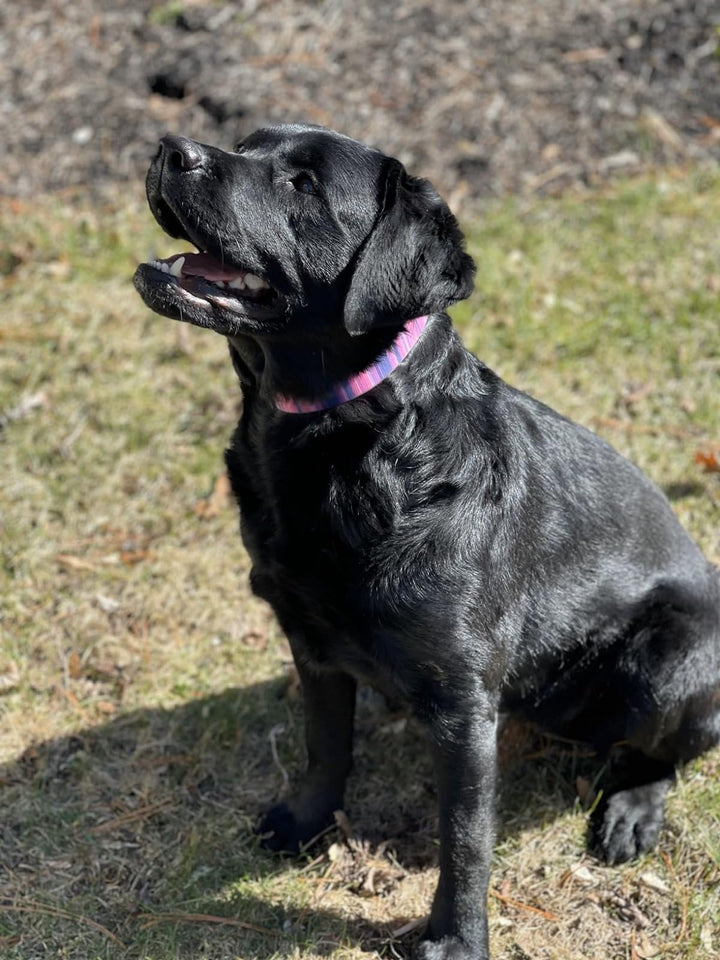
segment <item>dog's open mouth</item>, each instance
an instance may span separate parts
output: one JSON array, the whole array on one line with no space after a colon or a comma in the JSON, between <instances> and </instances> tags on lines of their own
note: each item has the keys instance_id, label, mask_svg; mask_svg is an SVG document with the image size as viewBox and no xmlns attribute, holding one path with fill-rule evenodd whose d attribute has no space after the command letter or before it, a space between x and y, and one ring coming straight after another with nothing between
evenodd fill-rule
<instances>
[{"instance_id":1,"label":"dog's open mouth","mask_svg":"<svg viewBox=\"0 0 720 960\"><path fill-rule=\"evenodd\" d=\"M268 282L250 272L241 270L221 262L208 253L188 253L176 254L168 258L148 261L144 266L163 274L166 280L176 285L196 300L243 314L248 300L257 305L270 305L276 294Z\"/></svg>"},{"instance_id":2,"label":"dog's open mouth","mask_svg":"<svg viewBox=\"0 0 720 960\"><path fill-rule=\"evenodd\" d=\"M206 252L184 252L162 259L154 259L140 265L135 273L134 284L149 307L160 314L216 330L226 335L239 332L276 316L280 311L280 298L278 292L264 279L253 273L228 264Z\"/></svg>"}]
</instances>

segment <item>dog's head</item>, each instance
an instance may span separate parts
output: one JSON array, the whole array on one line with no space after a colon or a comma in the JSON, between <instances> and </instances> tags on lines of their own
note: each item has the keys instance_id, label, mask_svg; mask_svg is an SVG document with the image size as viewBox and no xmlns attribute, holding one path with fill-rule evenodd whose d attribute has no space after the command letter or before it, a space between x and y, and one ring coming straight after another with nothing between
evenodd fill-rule
<instances>
[{"instance_id":1,"label":"dog's head","mask_svg":"<svg viewBox=\"0 0 720 960\"><path fill-rule=\"evenodd\" d=\"M194 244L199 250L140 265L134 283L147 304L157 312L232 336L245 334L267 337L327 336L329 332L358 336L380 327L400 328L409 318L438 311L471 293L474 271L473 260L463 251L463 238L454 216L427 181L409 176L400 162L345 136L317 127L286 125L256 131L230 152L175 136L164 136L147 175L147 199L156 218L167 234Z\"/></svg>"}]
</instances>

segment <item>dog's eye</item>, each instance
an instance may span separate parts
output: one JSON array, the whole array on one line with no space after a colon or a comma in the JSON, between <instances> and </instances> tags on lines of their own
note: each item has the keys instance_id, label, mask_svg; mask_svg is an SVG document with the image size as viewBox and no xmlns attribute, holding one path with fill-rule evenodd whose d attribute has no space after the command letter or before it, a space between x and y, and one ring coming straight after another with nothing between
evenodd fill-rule
<instances>
[{"instance_id":1,"label":"dog's eye","mask_svg":"<svg viewBox=\"0 0 720 960\"><path fill-rule=\"evenodd\" d=\"M312 194L314 195L318 193L313 179L307 173L301 173L295 177L290 181L297 192L308 194Z\"/></svg>"}]
</instances>

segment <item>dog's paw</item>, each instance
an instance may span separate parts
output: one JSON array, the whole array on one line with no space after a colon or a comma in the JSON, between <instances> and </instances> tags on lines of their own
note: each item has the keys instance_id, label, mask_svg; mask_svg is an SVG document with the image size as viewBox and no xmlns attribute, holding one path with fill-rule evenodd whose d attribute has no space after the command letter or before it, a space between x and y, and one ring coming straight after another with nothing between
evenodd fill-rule
<instances>
[{"instance_id":1,"label":"dog's paw","mask_svg":"<svg viewBox=\"0 0 720 960\"><path fill-rule=\"evenodd\" d=\"M651 849L656 845L664 816L664 800L666 789L660 789L660 784L650 784L613 793L598 809L591 822L591 847L598 856L610 864L617 864L630 860Z\"/></svg>"},{"instance_id":2,"label":"dog's paw","mask_svg":"<svg viewBox=\"0 0 720 960\"><path fill-rule=\"evenodd\" d=\"M415 951L414 960L489 960L489 954L485 948L474 948L454 937L448 936L436 941L421 941Z\"/></svg>"},{"instance_id":3,"label":"dog's paw","mask_svg":"<svg viewBox=\"0 0 720 960\"><path fill-rule=\"evenodd\" d=\"M295 813L288 804L282 803L271 809L261 820L256 830L262 846L276 852L297 853L333 822L332 812L309 818L298 818Z\"/></svg>"}]
</instances>

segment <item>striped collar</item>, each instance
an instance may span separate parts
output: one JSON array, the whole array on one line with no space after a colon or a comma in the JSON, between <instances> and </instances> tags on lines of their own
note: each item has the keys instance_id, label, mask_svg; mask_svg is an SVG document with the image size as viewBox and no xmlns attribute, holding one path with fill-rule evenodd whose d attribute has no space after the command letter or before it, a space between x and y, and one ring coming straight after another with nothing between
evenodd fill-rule
<instances>
[{"instance_id":1,"label":"striped collar","mask_svg":"<svg viewBox=\"0 0 720 960\"><path fill-rule=\"evenodd\" d=\"M287 413L310 413L332 408L361 396L383 381L407 356L419 338L428 321L428 317L424 316L408 321L388 349L370 366L336 385L322 396L312 400L297 399L279 394L275 397L275 405L278 410Z\"/></svg>"}]
</instances>

